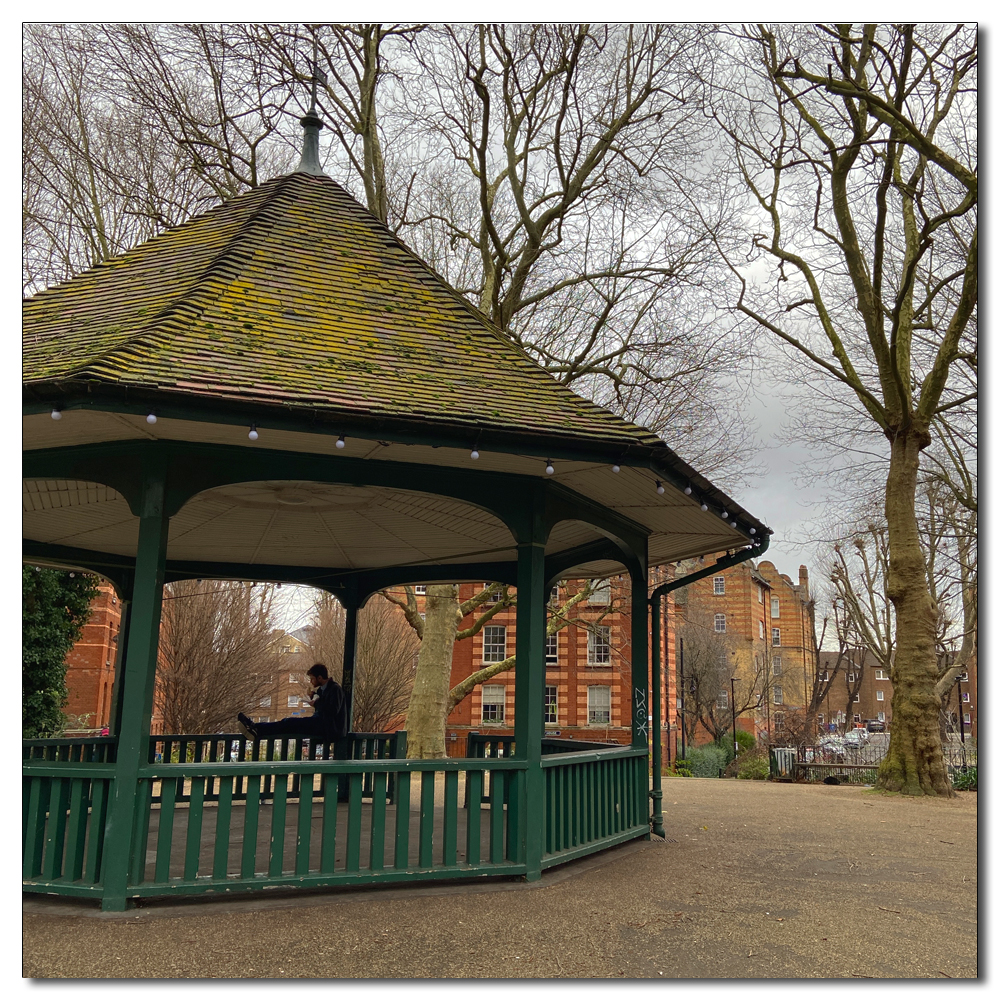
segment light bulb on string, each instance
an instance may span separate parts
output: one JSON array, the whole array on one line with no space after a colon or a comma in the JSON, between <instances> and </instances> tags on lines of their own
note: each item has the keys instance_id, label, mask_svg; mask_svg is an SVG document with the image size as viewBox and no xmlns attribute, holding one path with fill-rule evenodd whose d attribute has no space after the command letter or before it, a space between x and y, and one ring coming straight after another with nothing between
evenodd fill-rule
<instances>
[{"instance_id":1,"label":"light bulb on string","mask_svg":"<svg viewBox=\"0 0 1000 1000\"><path fill-rule=\"evenodd\" d=\"M708 506L706 503L702 503L700 507L700 508L703 512L707 512L708 510Z\"/></svg>"},{"instance_id":2,"label":"light bulb on string","mask_svg":"<svg viewBox=\"0 0 1000 1000\"><path fill-rule=\"evenodd\" d=\"M474 448L470 454L470 458L474 460L479 460L480 454L478 450Z\"/></svg>"},{"instance_id":3,"label":"light bulb on string","mask_svg":"<svg viewBox=\"0 0 1000 1000\"><path fill-rule=\"evenodd\" d=\"M613 464L615 465L612 465L611 469L613 473L619 473L620 471L620 466L617 464Z\"/></svg>"},{"instance_id":4,"label":"light bulb on string","mask_svg":"<svg viewBox=\"0 0 1000 1000\"><path fill-rule=\"evenodd\" d=\"M685 495L690 496L692 493L692 487L689 485L685 487L684 492Z\"/></svg>"},{"instance_id":5,"label":"light bulb on string","mask_svg":"<svg viewBox=\"0 0 1000 1000\"><path fill-rule=\"evenodd\" d=\"M146 417L146 422L151 425L156 424L158 419L154 413L149 413Z\"/></svg>"},{"instance_id":6,"label":"light bulb on string","mask_svg":"<svg viewBox=\"0 0 1000 1000\"><path fill-rule=\"evenodd\" d=\"M735 521L731 521L729 525L733 528L737 528L737 522Z\"/></svg>"},{"instance_id":7,"label":"light bulb on string","mask_svg":"<svg viewBox=\"0 0 1000 1000\"><path fill-rule=\"evenodd\" d=\"M551 460L547 460L545 471L546 475L550 475L554 474L554 467Z\"/></svg>"},{"instance_id":8,"label":"light bulb on string","mask_svg":"<svg viewBox=\"0 0 1000 1000\"><path fill-rule=\"evenodd\" d=\"M656 483L656 492L661 495L665 493L665 489L661 481L657 480Z\"/></svg>"},{"instance_id":9,"label":"light bulb on string","mask_svg":"<svg viewBox=\"0 0 1000 1000\"><path fill-rule=\"evenodd\" d=\"M336 441L335 446L338 449L342 449L346 447L345 435L341 434Z\"/></svg>"},{"instance_id":10,"label":"light bulb on string","mask_svg":"<svg viewBox=\"0 0 1000 1000\"><path fill-rule=\"evenodd\" d=\"M259 435L255 424L256 423L252 424L248 434L248 438L252 441L258 440Z\"/></svg>"},{"instance_id":11,"label":"light bulb on string","mask_svg":"<svg viewBox=\"0 0 1000 1000\"><path fill-rule=\"evenodd\" d=\"M723 510L721 514L722 519L726 520L729 516L727 511Z\"/></svg>"},{"instance_id":12,"label":"light bulb on string","mask_svg":"<svg viewBox=\"0 0 1000 1000\"><path fill-rule=\"evenodd\" d=\"M53 408L51 412L51 419L57 421L61 419L62 415L61 411L57 408Z\"/></svg>"},{"instance_id":13,"label":"light bulb on string","mask_svg":"<svg viewBox=\"0 0 1000 1000\"><path fill-rule=\"evenodd\" d=\"M751 536L756 534L756 529L752 527L748 530Z\"/></svg>"}]
</instances>

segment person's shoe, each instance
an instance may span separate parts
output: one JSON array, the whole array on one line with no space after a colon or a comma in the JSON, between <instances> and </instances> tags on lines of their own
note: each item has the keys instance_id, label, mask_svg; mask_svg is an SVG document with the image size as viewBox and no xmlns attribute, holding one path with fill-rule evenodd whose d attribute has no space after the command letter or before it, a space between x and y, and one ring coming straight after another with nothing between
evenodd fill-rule
<instances>
[{"instance_id":1,"label":"person's shoe","mask_svg":"<svg viewBox=\"0 0 1000 1000\"><path fill-rule=\"evenodd\" d=\"M241 730L245 735L254 740L258 740L257 732L251 719L243 713L241 711L238 715L238 723Z\"/></svg>"}]
</instances>

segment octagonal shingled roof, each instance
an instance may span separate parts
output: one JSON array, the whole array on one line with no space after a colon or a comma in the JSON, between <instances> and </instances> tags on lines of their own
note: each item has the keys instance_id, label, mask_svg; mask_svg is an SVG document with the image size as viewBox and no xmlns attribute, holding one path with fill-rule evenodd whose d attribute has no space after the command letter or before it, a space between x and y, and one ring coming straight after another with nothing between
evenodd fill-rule
<instances>
[{"instance_id":1,"label":"octagonal shingled roof","mask_svg":"<svg viewBox=\"0 0 1000 1000\"><path fill-rule=\"evenodd\" d=\"M466 423L523 432L663 447L656 435L577 395L547 374L335 182L326 177L295 173L275 179L26 301L24 309L24 384L93 381L186 395L369 416L416 417L425 422Z\"/></svg>"}]
</instances>

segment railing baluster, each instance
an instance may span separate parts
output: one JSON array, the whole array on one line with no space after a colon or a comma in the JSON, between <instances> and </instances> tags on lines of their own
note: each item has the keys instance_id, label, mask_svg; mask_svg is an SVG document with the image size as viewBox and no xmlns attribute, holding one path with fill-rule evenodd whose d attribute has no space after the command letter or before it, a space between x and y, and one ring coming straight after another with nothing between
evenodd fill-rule
<instances>
[{"instance_id":1,"label":"railing baluster","mask_svg":"<svg viewBox=\"0 0 1000 1000\"><path fill-rule=\"evenodd\" d=\"M334 774L323 774L322 779L323 811L321 838L320 873L333 873L335 869L336 853L336 836L338 809L338 776Z\"/></svg>"},{"instance_id":2,"label":"railing baluster","mask_svg":"<svg viewBox=\"0 0 1000 1000\"><path fill-rule=\"evenodd\" d=\"M503 861L504 855L503 833L504 829L504 790L506 773L502 770L493 770L491 774L490 781L492 792L490 803L490 862L496 864Z\"/></svg>"},{"instance_id":3,"label":"railing baluster","mask_svg":"<svg viewBox=\"0 0 1000 1000\"><path fill-rule=\"evenodd\" d=\"M469 865L479 865L481 857L481 807L483 795L483 772L479 770L467 770L466 775L466 792L465 797L467 816L466 860Z\"/></svg>"},{"instance_id":4,"label":"railing baluster","mask_svg":"<svg viewBox=\"0 0 1000 1000\"><path fill-rule=\"evenodd\" d=\"M183 876L185 881L193 881L197 876L199 870L202 830L204 810L205 779L201 777L195 777L191 779L187 834Z\"/></svg>"},{"instance_id":5,"label":"railing baluster","mask_svg":"<svg viewBox=\"0 0 1000 1000\"><path fill-rule=\"evenodd\" d=\"M48 799L50 778L27 778L28 790L28 807L26 812L23 865L23 878L28 879L36 878L41 873L41 869L45 836L46 816L45 804Z\"/></svg>"},{"instance_id":6,"label":"railing baluster","mask_svg":"<svg viewBox=\"0 0 1000 1000\"><path fill-rule=\"evenodd\" d=\"M401 870L409 869L409 837L410 815L410 798L411 776L410 772L396 772L394 775L396 819L394 859L394 868Z\"/></svg>"},{"instance_id":7,"label":"railing baluster","mask_svg":"<svg viewBox=\"0 0 1000 1000\"><path fill-rule=\"evenodd\" d=\"M83 879L90 884L99 884L102 874L103 850L110 782L105 780L94 780L91 785L91 796L88 838Z\"/></svg>"},{"instance_id":8,"label":"railing baluster","mask_svg":"<svg viewBox=\"0 0 1000 1000\"><path fill-rule=\"evenodd\" d=\"M295 870L296 875L303 875L308 873L310 856L312 820L312 809L314 789L314 777L312 773L300 776L298 814L298 827L296 843Z\"/></svg>"},{"instance_id":9,"label":"railing baluster","mask_svg":"<svg viewBox=\"0 0 1000 1000\"><path fill-rule=\"evenodd\" d=\"M61 876L67 811L69 795L69 783L67 779L58 778L53 780L50 791L48 805L48 819L42 869L42 877L48 881Z\"/></svg>"},{"instance_id":10,"label":"railing baluster","mask_svg":"<svg viewBox=\"0 0 1000 1000\"><path fill-rule=\"evenodd\" d=\"M288 789L288 777L284 774L275 774L273 781L272 813L271 824L269 864L268 874L272 876L281 875L284 869L285 820Z\"/></svg>"},{"instance_id":11,"label":"railing baluster","mask_svg":"<svg viewBox=\"0 0 1000 1000\"><path fill-rule=\"evenodd\" d=\"M260 803L262 779L260 775L248 775L246 783L246 793L244 819L243 840L241 856L241 878L246 879L255 876L255 862L257 847Z\"/></svg>"},{"instance_id":12,"label":"railing baluster","mask_svg":"<svg viewBox=\"0 0 1000 1000\"><path fill-rule=\"evenodd\" d=\"M429 868L433 866L433 841L434 821L435 771L422 771L421 776L421 796L418 849L418 863L421 868Z\"/></svg>"},{"instance_id":13,"label":"railing baluster","mask_svg":"<svg viewBox=\"0 0 1000 1000\"><path fill-rule=\"evenodd\" d=\"M228 854L231 837L231 826L234 779L233 775L219 776L218 795L218 803L216 813L215 846L212 874L214 878L223 879L228 876Z\"/></svg>"},{"instance_id":14,"label":"railing baluster","mask_svg":"<svg viewBox=\"0 0 1000 1000\"><path fill-rule=\"evenodd\" d=\"M444 777L444 800L442 842L442 863L446 866L454 866L457 862L458 793L458 771L446 771Z\"/></svg>"},{"instance_id":15,"label":"railing baluster","mask_svg":"<svg viewBox=\"0 0 1000 1000\"><path fill-rule=\"evenodd\" d=\"M65 879L76 881L80 879L83 871L84 849L87 827L87 817L90 780L74 778L71 782L69 805L69 815L66 838L66 855L63 872Z\"/></svg>"},{"instance_id":16,"label":"railing baluster","mask_svg":"<svg viewBox=\"0 0 1000 1000\"><path fill-rule=\"evenodd\" d=\"M161 783L159 821L157 833L157 842L154 873L154 882L167 882L169 875L175 814L175 806L178 782L184 779L174 778L162 778Z\"/></svg>"},{"instance_id":17,"label":"railing baluster","mask_svg":"<svg viewBox=\"0 0 1000 1000\"><path fill-rule=\"evenodd\" d=\"M384 868L387 776L385 772L377 772L372 775L372 794L369 868L373 871L380 871Z\"/></svg>"},{"instance_id":18,"label":"railing baluster","mask_svg":"<svg viewBox=\"0 0 1000 1000\"><path fill-rule=\"evenodd\" d=\"M361 823L362 819L363 773L359 772L354 772L349 775L348 782L348 814L346 856L345 864L347 872L358 872L360 867Z\"/></svg>"}]
</instances>

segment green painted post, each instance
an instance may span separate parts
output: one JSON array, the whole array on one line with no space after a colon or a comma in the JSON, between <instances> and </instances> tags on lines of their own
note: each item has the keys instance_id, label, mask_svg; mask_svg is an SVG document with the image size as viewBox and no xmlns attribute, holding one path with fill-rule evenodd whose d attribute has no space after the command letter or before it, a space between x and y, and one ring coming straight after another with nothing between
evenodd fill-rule
<instances>
[{"instance_id":1,"label":"green painted post","mask_svg":"<svg viewBox=\"0 0 1000 1000\"><path fill-rule=\"evenodd\" d=\"M111 911L125 910L130 858L133 852L132 839L138 803L138 769L147 759L158 643L167 538L169 522L164 505L165 483L162 471L157 469L144 478L139 514L139 529L135 575L122 687L116 763L104 845L102 910Z\"/></svg>"},{"instance_id":2,"label":"green painted post","mask_svg":"<svg viewBox=\"0 0 1000 1000\"><path fill-rule=\"evenodd\" d=\"M523 807L519 811L517 836L521 846L520 858L526 865L525 880L532 881L541 878L541 861L544 848L545 802L544 777L541 766L541 744L544 731L545 645L545 612L547 597L545 585L545 530L540 511L540 504L536 503L528 538L520 537L518 547L516 628L515 737L516 757L526 759L527 767L523 782L517 782L524 795Z\"/></svg>"},{"instance_id":3,"label":"green painted post","mask_svg":"<svg viewBox=\"0 0 1000 1000\"><path fill-rule=\"evenodd\" d=\"M653 789L651 794L652 802L652 831L656 836L665 837L663 824L662 797L661 704L661 679L663 675L661 645L662 612L660 595L654 592L652 600L652 623L653 709L652 717L653 733Z\"/></svg>"},{"instance_id":4,"label":"green painted post","mask_svg":"<svg viewBox=\"0 0 1000 1000\"><path fill-rule=\"evenodd\" d=\"M354 670L355 665L357 641L358 607L354 602L348 601L345 605L345 628L344 635L342 685L344 691L347 714L348 732L354 732L353 702Z\"/></svg>"},{"instance_id":5,"label":"green painted post","mask_svg":"<svg viewBox=\"0 0 1000 1000\"><path fill-rule=\"evenodd\" d=\"M632 746L648 751L650 718L648 691L649 679L648 670L649 615L646 548L640 553L636 553L639 565L630 568L631 582L631 634L632 656L631 674L632 686ZM636 789L637 799L645 803L649 801L648 766L636 768L636 780L642 784Z\"/></svg>"},{"instance_id":6,"label":"green painted post","mask_svg":"<svg viewBox=\"0 0 1000 1000\"><path fill-rule=\"evenodd\" d=\"M109 730L112 735L118 735L121 729L122 697L125 654L125 650L130 630L131 611L132 599L123 597L121 603L120 623L117 641L115 672L113 684L111 710L109 722Z\"/></svg>"}]
</instances>

